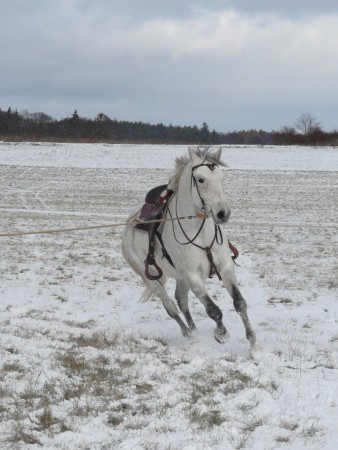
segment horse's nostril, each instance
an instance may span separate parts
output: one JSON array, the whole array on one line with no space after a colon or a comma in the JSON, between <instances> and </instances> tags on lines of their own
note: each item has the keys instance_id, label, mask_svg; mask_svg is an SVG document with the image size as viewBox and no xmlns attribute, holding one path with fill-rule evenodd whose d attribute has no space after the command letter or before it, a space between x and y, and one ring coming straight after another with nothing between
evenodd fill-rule
<instances>
[{"instance_id":1,"label":"horse's nostril","mask_svg":"<svg viewBox=\"0 0 338 450\"><path fill-rule=\"evenodd\" d=\"M220 210L217 214L217 218L221 220L225 218L225 212L222 210L221 212Z\"/></svg>"}]
</instances>

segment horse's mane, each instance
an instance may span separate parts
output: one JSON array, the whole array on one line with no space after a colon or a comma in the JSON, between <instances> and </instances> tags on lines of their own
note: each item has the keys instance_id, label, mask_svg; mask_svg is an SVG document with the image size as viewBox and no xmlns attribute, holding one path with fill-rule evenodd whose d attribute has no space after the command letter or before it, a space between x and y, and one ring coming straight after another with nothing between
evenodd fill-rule
<instances>
[{"instance_id":1,"label":"horse's mane","mask_svg":"<svg viewBox=\"0 0 338 450\"><path fill-rule=\"evenodd\" d=\"M191 160L188 155L184 155L175 159L175 168L171 175L170 180L169 187L174 191L178 189L178 185L182 174L184 170L187 165ZM215 150L214 152L210 151L210 147L202 147L200 146L193 150L202 160L203 162L223 166L227 165L216 157L217 153Z\"/></svg>"}]
</instances>

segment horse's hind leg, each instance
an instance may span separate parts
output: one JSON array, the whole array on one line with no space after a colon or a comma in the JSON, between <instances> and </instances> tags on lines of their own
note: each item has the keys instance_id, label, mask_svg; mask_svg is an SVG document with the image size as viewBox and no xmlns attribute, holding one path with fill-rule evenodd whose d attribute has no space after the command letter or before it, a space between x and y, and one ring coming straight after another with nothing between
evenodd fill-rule
<instances>
[{"instance_id":1,"label":"horse's hind leg","mask_svg":"<svg viewBox=\"0 0 338 450\"><path fill-rule=\"evenodd\" d=\"M175 297L178 303L178 305L184 316L190 329L192 330L196 329L196 326L193 320L189 310L188 302L188 298L189 286L185 281L181 280L177 280L176 284Z\"/></svg>"},{"instance_id":2,"label":"horse's hind leg","mask_svg":"<svg viewBox=\"0 0 338 450\"><path fill-rule=\"evenodd\" d=\"M124 257L131 267L142 279L147 288L148 291L160 298L164 306L170 317L174 318L180 327L183 335L188 337L191 333L190 330L180 317L179 312L173 300L168 295L164 287L160 281L152 281L146 278L144 272L144 258L147 253L147 247L145 243L142 239L143 235L140 234L131 227L126 227L126 228L122 243L122 249ZM143 257L139 256L143 254Z\"/></svg>"},{"instance_id":3,"label":"horse's hind leg","mask_svg":"<svg viewBox=\"0 0 338 450\"><path fill-rule=\"evenodd\" d=\"M160 298L162 302L164 307L169 315L171 317L176 320L181 329L183 336L190 336L191 332L189 328L185 324L181 318L178 310L174 302L168 295L161 283L157 281L149 283L151 284L151 288L156 296Z\"/></svg>"}]
</instances>

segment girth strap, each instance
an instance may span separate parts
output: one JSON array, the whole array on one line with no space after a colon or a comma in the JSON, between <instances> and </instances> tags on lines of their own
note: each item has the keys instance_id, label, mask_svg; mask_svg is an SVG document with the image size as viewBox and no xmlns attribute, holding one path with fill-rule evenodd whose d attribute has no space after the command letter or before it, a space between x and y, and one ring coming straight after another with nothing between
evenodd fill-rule
<instances>
[{"instance_id":1,"label":"girth strap","mask_svg":"<svg viewBox=\"0 0 338 450\"><path fill-rule=\"evenodd\" d=\"M145 274L148 279L153 280L158 280L163 277L163 272L156 262L155 257L155 238L157 237L161 245L162 255L162 259L166 258L169 263L175 268L174 264L171 258L166 249L160 232L158 231L158 225L154 226L151 232L148 233L149 237L149 245L148 254L144 262L145 266ZM151 275L149 271L149 266L154 266L157 272L157 275Z\"/></svg>"},{"instance_id":2,"label":"girth strap","mask_svg":"<svg viewBox=\"0 0 338 450\"><path fill-rule=\"evenodd\" d=\"M171 265L175 268L175 266L169 254L166 249L160 232L157 230L155 233L161 245L162 255L162 259L165 258L166 258Z\"/></svg>"}]
</instances>

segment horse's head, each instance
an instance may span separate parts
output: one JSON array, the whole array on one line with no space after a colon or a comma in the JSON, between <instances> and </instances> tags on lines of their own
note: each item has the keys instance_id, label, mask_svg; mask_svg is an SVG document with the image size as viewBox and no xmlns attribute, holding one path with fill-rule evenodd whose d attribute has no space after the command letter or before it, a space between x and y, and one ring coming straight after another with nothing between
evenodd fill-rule
<instances>
[{"instance_id":1,"label":"horse's head","mask_svg":"<svg viewBox=\"0 0 338 450\"><path fill-rule=\"evenodd\" d=\"M229 220L231 212L225 194L223 186L223 174L218 165L225 165L220 161L222 148L214 155L211 155L207 153L201 156L193 150L189 148L189 152L191 161L192 193L193 203L199 208L211 216L216 224L224 224Z\"/></svg>"}]
</instances>

